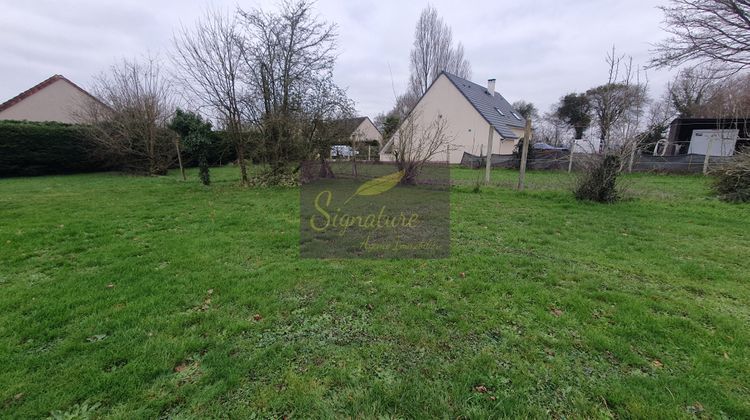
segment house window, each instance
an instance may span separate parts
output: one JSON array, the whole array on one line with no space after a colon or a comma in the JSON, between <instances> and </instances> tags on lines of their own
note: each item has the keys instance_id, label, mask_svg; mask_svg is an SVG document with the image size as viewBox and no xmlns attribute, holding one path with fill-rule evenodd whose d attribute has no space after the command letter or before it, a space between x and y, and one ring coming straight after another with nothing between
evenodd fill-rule
<instances>
[{"instance_id":1,"label":"house window","mask_svg":"<svg viewBox=\"0 0 750 420\"><path fill-rule=\"evenodd\" d=\"M498 113L502 116L506 116L506 115L503 111L496 107L497 108L495 108Z\"/></svg>"},{"instance_id":2,"label":"house window","mask_svg":"<svg viewBox=\"0 0 750 420\"><path fill-rule=\"evenodd\" d=\"M516 112L512 112L512 114L516 119L520 121L521 119L521 118Z\"/></svg>"}]
</instances>

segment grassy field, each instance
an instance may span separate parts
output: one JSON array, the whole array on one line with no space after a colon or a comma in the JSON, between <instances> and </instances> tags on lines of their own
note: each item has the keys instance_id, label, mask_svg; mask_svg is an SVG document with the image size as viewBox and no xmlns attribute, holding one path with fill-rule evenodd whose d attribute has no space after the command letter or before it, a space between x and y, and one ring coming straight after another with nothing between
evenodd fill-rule
<instances>
[{"instance_id":1,"label":"grassy field","mask_svg":"<svg viewBox=\"0 0 750 420\"><path fill-rule=\"evenodd\" d=\"M452 257L439 260L300 260L298 189L244 189L236 186L236 168L214 169L214 185L201 187L194 172L187 183L177 177L145 178L100 174L0 180L0 418L44 417L54 412L116 418L149 417L447 417L636 417L641 418L750 417L750 206L723 204L710 196L707 179L697 176L629 176L629 200L612 206L576 202L567 190L567 174L530 172L528 192L514 192L515 172L495 171L492 186L471 192L478 171L455 170L452 197Z\"/></svg>"}]
</instances>

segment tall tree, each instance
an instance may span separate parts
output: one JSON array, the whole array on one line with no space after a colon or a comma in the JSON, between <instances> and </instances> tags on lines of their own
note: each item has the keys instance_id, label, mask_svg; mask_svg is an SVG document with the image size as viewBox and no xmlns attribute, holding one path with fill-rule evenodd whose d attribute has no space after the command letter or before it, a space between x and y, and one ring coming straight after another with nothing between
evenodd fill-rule
<instances>
[{"instance_id":1,"label":"tall tree","mask_svg":"<svg viewBox=\"0 0 750 420\"><path fill-rule=\"evenodd\" d=\"M675 66L692 61L704 63L708 62L725 66L731 70L737 71L750 68L750 0L671 0L669 5L660 7L665 15L665 30L672 35L657 45L651 65L655 67Z\"/></svg>"},{"instance_id":2,"label":"tall tree","mask_svg":"<svg viewBox=\"0 0 750 420\"><path fill-rule=\"evenodd\" d=\"M245 75L248 71L243 57L244 45L244 38L235 15L226 15L210 9L192 28L181 28L174 38L175 53L173 59L178 69L177 76L188 93L203 106L209 108L214 117L221 123L236 151L241 174L241 183L246 186L249 182L246 161L248 138L243 122L244 99L250 93Z\"/></svg>"},{"instance_id":3,"label":"tall tree","mask_svg":"<svg viewBox=\"0 0 750 420\"><path fill-rule=\"evenodd\" d=\"M592 120L590 113L591 109L590 103L588 97L584 94L570 93L561 98L560 103L557 108L555 113L556 117L563 121L569 126L575 130L575 139L582 139L585 130L589 128Z\"/></svg>"},{"instance_id":4,"label":"tall tree","mask_svg":"<svg viewBox=\"0 0 750 420\"><path fill-rule=\"evenodd\" d=\"M268 12L258 8L248 11L238 10L247 28L244 58L247 62L248 78L252 82L253 94L249 99L251 120L262 133L267 157L274 172L285 170L288 163L304 154L304 139L297 125L304 116L304 103L312 96L322 94L318 87L331 78L336 56L336 25L322 21L315 15L310 0L284 0L277 12Z\"/></svg>"},{"instance_id":5,"label":"tall tree","mask_svg":"<svg viewBox=\"0 0 750 420\"><path fill-rule=\"evenodd\" d=\"M410 93L419 98L424 94L430 85L439 75L443 70L464 78L471 78L471 67L469 62L464 56L464 49L460 42L454 47L452 29L439 17L436 9L429 4L422 12L415 28L415 38L410 57L411 74L410 79Z\"/></svg>"}]
</instances>

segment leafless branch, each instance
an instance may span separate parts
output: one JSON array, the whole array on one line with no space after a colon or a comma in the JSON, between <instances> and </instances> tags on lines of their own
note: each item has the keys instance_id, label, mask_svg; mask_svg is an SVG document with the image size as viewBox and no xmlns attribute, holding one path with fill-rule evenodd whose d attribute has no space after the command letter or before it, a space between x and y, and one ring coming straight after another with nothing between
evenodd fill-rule
<instances>
[{"instance_id":1,"label":"leafless branch","mask_svg":"<svg viewBox=\"0 0 750 420\"><path fill-rule=\"evenodd\" d=\"M650 64L654 67L673 67L689 62L700 64L710 63L719 64L732 71L737 71L750 68L750 2L746 0L671 0L670 5L659 7L665 13L664 28L671 36L655 46L655 55Z\"/></svg>"}]
</instances>

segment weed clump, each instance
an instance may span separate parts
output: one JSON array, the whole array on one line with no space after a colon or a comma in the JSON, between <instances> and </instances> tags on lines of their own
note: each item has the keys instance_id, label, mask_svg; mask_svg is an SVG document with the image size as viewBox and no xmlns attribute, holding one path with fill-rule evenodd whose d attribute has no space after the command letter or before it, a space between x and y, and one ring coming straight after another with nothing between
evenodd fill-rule
<instances>
[{"instance_id":1,"label":"weed clump","mask_svg":"<svg viewBox=\"0 0 750 420\"><path fill-rule=\"evenodd\" d=\"M715 177L713 185L713 189L718 195L720 199L730 202L750 202L750 152L743 152L735 155L734 159L711 172Z\"/></svg>"},{"instance_id":2,"label":"weed clump","mask_svg":"<svg viewBox=\"0 0 750 420\"><path fill-rule=\"evenodd\" d=\"M586 200L604 203L613 203L617 201L621 198L617 183L621 164L619 156L616 155L592 156L584 165L576 181L574 188L574 194L577 200Z\"/></svg>"}]
</instances>

